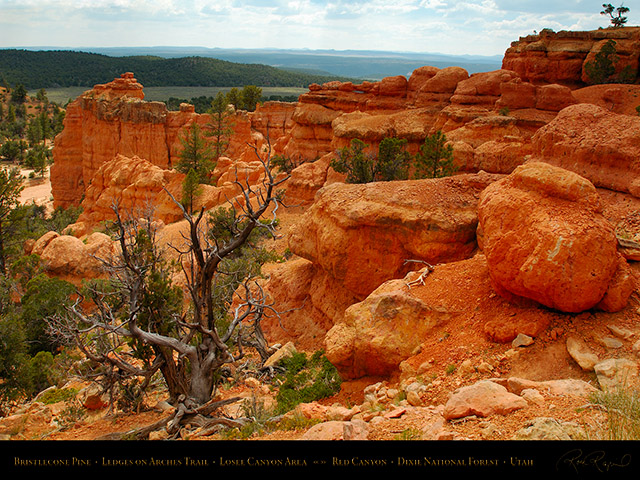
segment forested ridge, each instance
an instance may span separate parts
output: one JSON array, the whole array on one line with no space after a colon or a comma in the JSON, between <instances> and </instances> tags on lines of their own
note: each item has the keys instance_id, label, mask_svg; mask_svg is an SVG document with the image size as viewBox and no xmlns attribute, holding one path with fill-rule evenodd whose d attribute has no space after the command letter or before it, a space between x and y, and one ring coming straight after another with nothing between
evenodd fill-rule
<instances>
[{"instance_id":1,"label":"forested ridge","mask_svg":"<svg viewBox=\"0 0 640 480\"><path fill-rule=\"evenodd\" d=\"M241 64L210 58L198 57L164 58L152 56L111 57L106 55L71 51L33 51L13 49L0 50L0 80L5 84L21 84L30 89L78 86L90 86L107 81L129 71L134 72L136 77L145 87L176 86L228 87L249 85L291 87L307 88L310 83L321 83L338 79L337 77L308 74L284 70L262 64Z\"/></svg>"}]
</instances>

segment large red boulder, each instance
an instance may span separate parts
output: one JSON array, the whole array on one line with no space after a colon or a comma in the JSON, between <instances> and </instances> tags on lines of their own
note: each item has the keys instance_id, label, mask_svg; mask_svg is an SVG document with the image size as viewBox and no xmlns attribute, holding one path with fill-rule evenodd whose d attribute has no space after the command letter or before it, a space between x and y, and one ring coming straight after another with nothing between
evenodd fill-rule
<instances>
[{"instance_id":1,"label":"large red boulder","mask_svg":"<svg viewBox=\"0 0 640 480\"><path fill-rule=\"evenodd\" d=\"M578 312L594 308L603 299L623 259L617 252L617 242L613 228L602 215L600 198L592 183L572 172L540 162L531 162L518 167L511 175L489 186L482 194L478 209L482 247L486 255L492 281L497 291L503 295L531 299L551 308L566 312Z\"/></svg>"}]
</instances>

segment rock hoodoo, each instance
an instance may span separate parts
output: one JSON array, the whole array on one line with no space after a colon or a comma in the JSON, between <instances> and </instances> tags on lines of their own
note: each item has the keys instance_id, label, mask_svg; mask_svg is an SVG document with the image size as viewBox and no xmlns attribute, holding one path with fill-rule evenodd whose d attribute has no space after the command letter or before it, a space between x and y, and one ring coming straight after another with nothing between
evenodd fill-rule
<instances>
[{"instance_id":1,"label":"rock hoodoo","mask_svg":"<svg viewBox=\"0 0 640 480\"><path fill-rule=\"evenodd\" d=\"M104 85L97 85L68 105L63 132L56 137L53 153L54 164L51 170L52 191L55 206L65 207L79 203L99 168L119 155L141 158L162 169L171 169L179 159L182 146L180 139L181 133L195 123L204 126L210 121L209 115L195 113L193 105L182 104L179 111L169 111L163 102L145 102L142 87L130 72ZM237 112L233 119L233 132L227 154L239 161L251 162L256 160L253 150L247 144L262 147L269 125L269 135L274 136L274 143L290 126L290 107L284 107L279 101L265 105L264 110L255 115L256 125L252 128L252 115L242 111Z\"/></svg>"}]
</instances>

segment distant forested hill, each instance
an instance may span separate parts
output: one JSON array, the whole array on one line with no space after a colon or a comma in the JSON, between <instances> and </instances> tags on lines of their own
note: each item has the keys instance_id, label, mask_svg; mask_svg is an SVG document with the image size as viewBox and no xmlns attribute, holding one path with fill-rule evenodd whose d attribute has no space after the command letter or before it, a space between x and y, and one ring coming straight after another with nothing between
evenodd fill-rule
<instances>
[{"instance_id":1,"label":"distant forested hill","mask_svg":"<svg viewBox=\"0 0 640 480\"><path fill-rule=\"evenodd\" d=\"M28 89L80 86L89 86L110 81L125 72L133 72L140 83L147 87L172 86L241 87L247 85L307 88L310 83L321 83L338 79L337 77L309 74L284 70L265 65L255 64L241 64L210 58L198 57L164 58L153 56L112 57L100 54L69 51L34 51L11 49L0 50L0 82L11 85L22 84Z\"/></svg>"}]
</instances>

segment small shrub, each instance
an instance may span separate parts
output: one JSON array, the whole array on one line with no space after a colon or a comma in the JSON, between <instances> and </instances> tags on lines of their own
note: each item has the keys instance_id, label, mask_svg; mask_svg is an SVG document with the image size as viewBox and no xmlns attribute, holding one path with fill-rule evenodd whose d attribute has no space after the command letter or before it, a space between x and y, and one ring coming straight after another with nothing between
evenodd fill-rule
<instances>
[{"instance_id":1,"label":"small shrub","mask_svg":"<svg viewBox=\"0 0 640 480\"><path fill-rule=\"evenodd\" d=\"M124 412L131 412L138 413L144 408L144 392L138 380L133 380L129 382L123 382L120 386L120 390L117 401L117 407Z\"/></svg>"},{"instance_id":2,"label":"small shrub","mask_svg":"<svg viewBox=\"0 0 640 480\"><path fill-rule=\"evenodd\" d=\"M317 351L309 358L303 353L299 352L288 358L282 360L280 365L285 369L286 375L285 381L280 387L277 397L277 413L284 413L294 409L299 403L307 403L332 396L339 391L342 381L336 369L324 356L322 351Z\"/></svg>"},{"instance_id":3,"label":"small shrub","mask_svg":"<svg viewBox=\"0 0 640 480\"><path fill-rule=\"evenodd\" d=\"M445 373L449 375L453 374L456 370L456 366L452 364L451 364L447 366L445 370Z\"/></svg>"},{"instance_id":4,"label":"small shrub","mask_svg":"<svg viewBox=\"0 0 640 480\"><path fill-rule=\"evenodd\" d=\"M639 105L635 108L637 113L640 117L640 105Z\"/></svg>"},{"instance_id":5,"label":"small shrub","mask_svg":"<svg viewBox=\"0 0 640 480\"><path fill-rule=\"evenodd\" d=\"M502 116L508 116L510 112L510 109L508 107L504 107L499 110L499 114Z\"/></svg>"},{"instance_id":6,"label":"small shrub","mask_svg":"<svg viewBox=\"0 0 640 480\"><path fill-rule=\"evenodd\" d=\"M368 145L358 139L351 139L351 147L345 147L337 151L337 158L332 160L330 166L337 172L347 174L346 183L358 184L374 182L376 174L376 162L374 156L365 152Z\"/></svg>"},{"instance_id":7,"label":"small shrub","mask_svg":"<svg viewBox=\"0 0 640 480\"><path fill-rule=\"evenodd\" d=\"M599 84L620 83L624 84L633 82L635 78L635 74L629 64L618 71L616 67L620 57L617 52L615 40L609 39L595 56L593 61L585 63L585 71L591 84Z\"/></svg>"},{"instance_id":8,"label":"small shrub","mask_svg":"<svg viewBox=\"0 0 640 480\"><path fill-rule=\"evenodd\" d=\"M260 402L254 395L252 398L245 400L242 406L243 412L246 418L251 419L248 423L239 428L234 428L223 431L222 434L223 438L230 440L235 439L247 439L255 435L261 435L272 430L272 425L269 424L273 416L273 412L269 409L265 407L264 402Z\"/></svg>"},{"instance_id":9,"label":"small shrub","mask_svg":"<svg viewBox=\"0 0 640 480\"><path fill-rule=\"evenodd\" d=\"M303 430L311 427L323 421L320 419L308 418L303 415L295 409L292 415L288 415L279 422L277 426L279 430L288 431L299 430Z\"/></svg>"},{"instance_id":10,"label":"small shrub","mask_svg":"<svg viewBox=\"0 0 640 480\"><path fill-rule=\"evenodd\" d=\"M38 397L38 401L47 405L61 402L70 400L76 396L79 390L72 388L63 388L61 389L55 388L45 392Z\"/></svg>"},{"instance_id":11,"label":"small shrub","mask_svg":"<svg viewBox=\"0 0 640 480\"><path fill-rule=\"evenodd\" d=\"M86 416L86 409L81 405L79 401L74 398L70 401L68 406L63 410L59 413L57 421L61 430L65 430L70 428L79 422L83 420Z\"/></svg>"},{"instance_id":12,"label":"small shrub","mask_svg":"<svg viewBox=\"0 0 640 480\"><path fill-rule=\"evenodd\" d=\"M275 167L280 171L289 174L297 167L304 163L304 161L301 157L293 158L282 155L275 155L271 160L271 165Z\"/></svg>"},{"instance_id":13,"label":"small shrub","mask_svg":"<svg viewBox=\"0 0 640 480\"><path fill-rule=\"evenodd\" d=\"M412 156L405 150L408 142L406 139L392 138L387 137L382 140L379 145L376 169L376 176L379 181L390 181L407 179Z\"/></svg>"}]
</instances>

